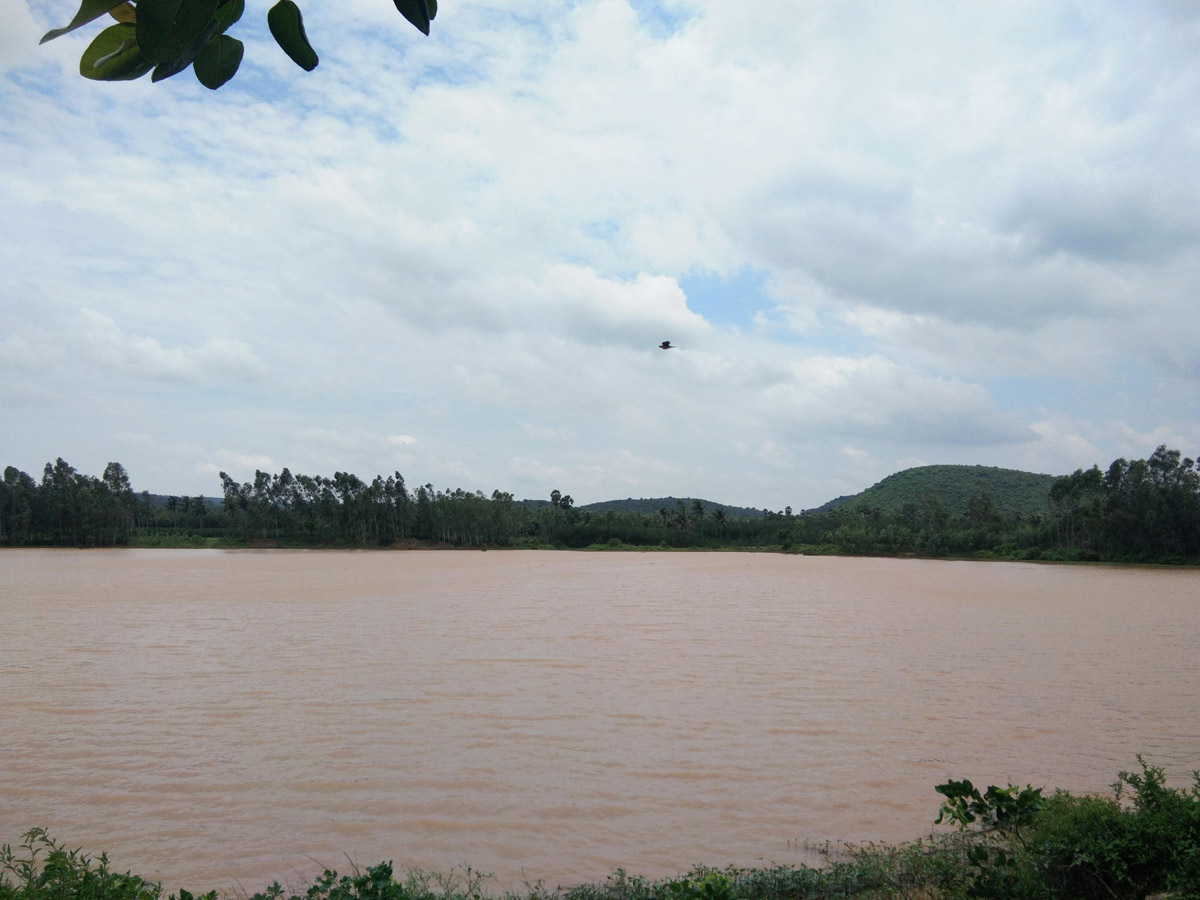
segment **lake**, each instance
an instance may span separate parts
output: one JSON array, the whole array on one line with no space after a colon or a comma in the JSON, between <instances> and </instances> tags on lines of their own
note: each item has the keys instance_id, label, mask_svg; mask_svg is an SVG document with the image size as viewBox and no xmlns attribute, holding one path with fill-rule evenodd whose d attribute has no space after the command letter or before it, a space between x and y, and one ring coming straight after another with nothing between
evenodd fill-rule
<instances>
[{"instance_id":1,"label":"lake","mask_svg":"<svg viewBox=\"0 0 1200 900\"><path fill-rule=\"evenodd\" d=\"M702 864L818 863L804 842L910 839L928 832L940 804L933 786L950 778L1103 792L1140 752L1181 785L1200 764L1200 570L811 557L748 553L173 551L4 550L0 562L0 841L16 843L27 828L41 824L70 846L109 852L114 867L163 880L167 890L260 889L275 879L298 888L323 865L347 871L347 855L365 867L382 860L444 871L461 862L496 874L492 890L542 878L551 886L602 880L616 868L659 878Z\"/></svg>"}]
</instances>

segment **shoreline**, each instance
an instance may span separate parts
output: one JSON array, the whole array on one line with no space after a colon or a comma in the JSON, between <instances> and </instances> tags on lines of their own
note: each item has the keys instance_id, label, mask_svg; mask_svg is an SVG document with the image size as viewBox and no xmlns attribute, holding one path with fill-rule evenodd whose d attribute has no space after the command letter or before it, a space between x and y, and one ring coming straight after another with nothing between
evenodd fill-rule
<instances>
[{"instance_id":1,"label":"shoreline","mask_svg":"<svg viewBox=\"0 0 1200 900\"><path fill-rule=\"evenodd\" d=\"M782 545L709 547L691 546L595 544L583 547L569 547L546 544L496 545L477 545L407 539L386 545L358 545L333 543L301 544L272 539L242 541L179 534L177 541L160 539L99 547L83 547L46 545L0 546L0 552L12 550L62 551L193 550L209 550L262 552L267 551L299 552L305 551L357 553L385 553L414 551L437 552L537 551L591 553L729 553L768 554L855 559L881 559L961 562L1021 563L1058 566L1141 568L1176 571L1200 569L1200 562L1184 561L1175 562L1086 559L1022 558L980 551L970 555L926 555L914 553L847 553L821 547L804 546L799 549Z\"/></svg>"}]
</instances>

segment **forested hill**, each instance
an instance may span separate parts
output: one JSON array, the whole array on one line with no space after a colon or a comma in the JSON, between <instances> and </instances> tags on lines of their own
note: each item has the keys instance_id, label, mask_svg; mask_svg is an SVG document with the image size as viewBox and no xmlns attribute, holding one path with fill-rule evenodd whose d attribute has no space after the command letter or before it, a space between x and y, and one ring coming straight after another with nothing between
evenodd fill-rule
<instances>
[{"instance_id":1,"label":"forested hill","mask_svg":"<svg viewBox=\"0 0 1200 900\"><path fill-rule=\"evenodd\" d=\"M985 490L990 496L996 511L1006 517L1047 513L1049 493L1055 476L994 467L961 465L932 465L907 469L887 477L859 494L835 499L810 512L822 512L837 508L849 511L873 508L888 514L898 514L908 503L919 507L929 497L935 498L944 510L953 515L965 515L971 497Z\"/></svg>"},{"instance_id":2,"label":"forested hill","mask_svg":"<svg viewBox=\"0 0 1200 900\"><path fill-rule=\"evenodd\" d=\"M652 516L659 516L664 509L670 513L674 513L682 506L690 514L695 511L695 505L698 501L706 513L714 513L721 509L726 516L737 517L762 517L766 510L721 504L713 501L693 498L679 498L671 496L656 498L630 498L595 502L578 506L579 510L600 514L605 513L628 513ZM536 499L525 499L516 502L530 510L535 510L553 505L552 501Z\"/></svg>"},{"instance_id":3,"label":"forested hill","mask_svg":"<svg viewBox=\"0 0 1200 900\"><path fill-rule=\"evenodd\" d=\"M672 513L676 511L681 503L689 513L693 511L697 502L696 498L661 497L663 498L645 498L602 501L581 506L581 509L597 513L612 512L628 512L654 516L659 514L664 509ZM706 512L712 513L720 509L728 516L761 517L765 512L759 509L726 505L707 500L699 500Z\"/></svg>"}]
</instances>

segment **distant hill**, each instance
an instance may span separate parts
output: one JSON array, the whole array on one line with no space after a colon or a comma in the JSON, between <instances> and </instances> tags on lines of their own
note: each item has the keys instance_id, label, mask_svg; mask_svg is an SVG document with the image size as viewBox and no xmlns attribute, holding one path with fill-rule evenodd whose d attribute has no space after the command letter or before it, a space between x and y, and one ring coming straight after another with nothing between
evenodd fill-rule
<instances>
[{"instance_id":1,"label":"distant hill","mask_svg":"<svg viewBox=\"0 0 1200 900\"><path fill-rule=\"evenodd\" d=\"M674 513L681 498L689 514L692 510L693 498L661 497L602 501L578 506L579 509L597 513L612 512L630 512L656 516L664 507ZM741 507L722 504L707 500L701 500L708 515L721 508L727 516L761 517L764 512L760 509ZM526 499L518 502L527 508L534 509L549 505L549 501Z\"/></svg>"},{"instance_id":2,"label":"distant hill","mask_svg":"<svg viewBox=\"0 0 1200 900\"><path fill-rule=\"evenodd\" d=\"M695 498L662 497L664 498L646 498L603 501L581 506L581 509L596 512L633 512L657 516L662 508L675 512L681 499L690 515ZM706 515L722 508L727 516L761 517L764 513L762 509L733 506L708 500L700 500L704 506Z\"/></svg>"},{"instance_id":3,"label":"distant hill","mask_svg":"<svg viewBox=\"0 0 1200 900\"><path fill-rule=\"evenodd\" d=\"M1006 517L1047 512L1049 490L1056 476L993 467L960 465L932 465L907 469L887 477L859 494L840 497L808 512L813 513L839 508L848 510L876 508L886 513L898 513L906 503L920 504L924 496L932 494L949 513L960 515L966 512L969 499L979 488L981 483L985 484L997 510Z\"/></svg>"},{"instance_id":4,"label":"distant hill","mask_svg":"<svg viewBox=\"0 0 1200 900\"><path fill-rule=\"evenodd\" d=\"M172 495L160 494L156 494L144 492L148 498L150 505L152 509L165 509ZM207 507L220 509L223 505L224 497L213 497L205 496L204 500ZM195 497L188 497L189 504Z\"/></svg>"}]
</instances>

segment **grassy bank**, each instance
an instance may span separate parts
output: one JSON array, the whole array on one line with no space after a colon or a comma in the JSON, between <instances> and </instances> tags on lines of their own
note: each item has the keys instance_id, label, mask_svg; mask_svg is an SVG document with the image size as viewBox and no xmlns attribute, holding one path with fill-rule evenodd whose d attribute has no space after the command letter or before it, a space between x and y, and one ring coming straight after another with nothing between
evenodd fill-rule
<instances>
[{"instance_id":1,"label":"grassy bank","mask_svg":"<svg viewBox=\"0 0 1200 900\"><path fill-rule=\"evenodd\" d=\"M957 830L899 845L830 848L827 865L713 869L700 867L672 879L649 880L618 871L604 882L565 889L534 883L517 892L489 893L487 875L464 867L443 875L414 870L397 875L390 862L340 875L330 869L298 895L275 884L247 900L549 900L803 900L823 898L958 900L972 898L1003 900L1144 900L1149 897L1200 900L1200 772L1189 789L1167 788L1163 770L1140 761L1141 771L1120 773L1111 797L1076 796L1060 791L1045 797L1041 789L993 786L982 792L965 780L936 786L943 801L938 821L958 825ZM40 829L33 829L16 849L6 844L0 854L0 900L163 900L164 886L128 872L113 872L106 857L68 850ZM170 900L221 900L217 890L197 896L181 888Z\"/></svg>"}]
</instances>

